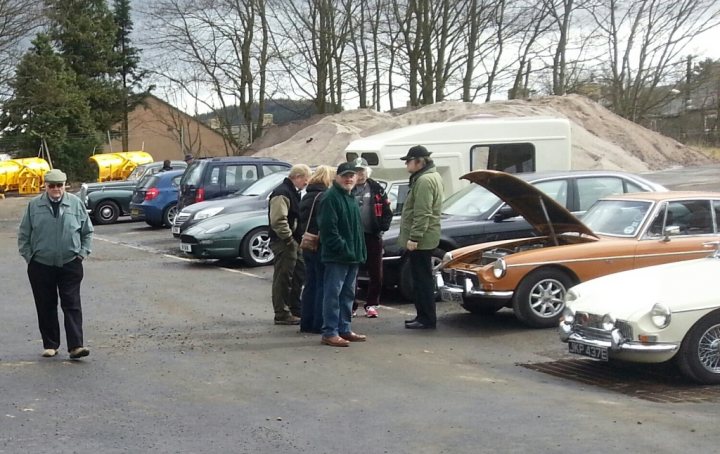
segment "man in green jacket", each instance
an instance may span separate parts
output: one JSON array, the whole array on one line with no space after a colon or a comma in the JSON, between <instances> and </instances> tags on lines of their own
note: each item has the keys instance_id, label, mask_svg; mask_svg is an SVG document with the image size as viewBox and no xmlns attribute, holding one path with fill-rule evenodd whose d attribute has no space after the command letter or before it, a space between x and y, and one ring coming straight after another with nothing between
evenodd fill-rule
<instances>
[{"instance_id":1,"label":"man in green jacket","mask_svg":"<svg viewBox=\"0 0 720 454\"><path fill-rule=\"evenodd\" d=\"M42 357L52 357L57 354L60 343L60 331L57 312L58 294L64 315L64 324L70 358L77 359L89 355L89 350L84 346L83 337L80 287L83 276L83 260L91 253L93 228L84 204L78 197L65 192L66 175L58 169L53 169L45 174L45 192L29 202L18 231L18 249L28 265L27 271L34 297L43 345Z\"/></svg>"},{"instance_id":2,"label":"man in green jacket","mask_svg":"<svg viewBox=\"0 0 720 454\"><path fill-rule=\"evenodd\" d=\"M436 315L432 263L432 252L439 244L441 224L440 219L444 191L442 179L430 157L431 153L422 144L410 148L406 156L400 158L405 161L407 170L411 175L409 181L410 189L402 210L400 231L398 242L401 247L405 247L410 265L413 283L413 298L417 314L415 319L406 321L405 328L410 329L436 329Z\"/></svg>"},{"instance_id":3,"label":"man in green jacket","mask_svg":"<svg viewBox=\"0 0 720 454\"><path fill-rule=\"evenodd\" d=\"M361 217L358 204L351 192L355 185L357 168L350 161L339 165L333 186L325 191L318 213L318 222L321 248L321 260L325 266L324 275L322 344L338 347L347 347L350 342L361 342L366 340L366 336L354 333L351 329L351 315L359 264L366 262L366 248Z\"/></svg>"}]
</instances>

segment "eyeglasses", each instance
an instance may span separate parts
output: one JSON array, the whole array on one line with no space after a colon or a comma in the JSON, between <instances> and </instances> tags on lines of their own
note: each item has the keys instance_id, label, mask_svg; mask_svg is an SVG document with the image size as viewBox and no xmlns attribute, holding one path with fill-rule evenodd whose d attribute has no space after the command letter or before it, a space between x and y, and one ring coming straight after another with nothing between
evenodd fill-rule
<instances>
[{"instance_id":1,"label":"eyeglasses","mask_svg":"<svg viewBox=\"0 0 720 454\"><path fill-rule=\"evenodd\" d=\"M47 187L51 189L56 188L63 188L65 185L65 183L46 183Z\"/></svg>"}]
</instances>

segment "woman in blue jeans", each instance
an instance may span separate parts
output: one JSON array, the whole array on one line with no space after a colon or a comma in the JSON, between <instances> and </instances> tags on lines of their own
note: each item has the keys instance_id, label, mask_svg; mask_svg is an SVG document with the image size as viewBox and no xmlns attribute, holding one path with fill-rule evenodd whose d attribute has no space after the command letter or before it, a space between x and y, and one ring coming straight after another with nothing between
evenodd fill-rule
<instances>
[{"instance_id":1,"label":"woman in blue jeans","mask_svg":"<svg viewBox=\"0 0 720 454\"><path fill-rule=\"evenodd\" d=\"M322 311L324 266L320 259L320 248L315 252L303 250L303 257L305 261L305 280L301 300L301 310L300 331L306 333L321 333L323 321ZM302 231L307 231L313 234L318 234L317 218L320 208L322 195L332 182L335 176L335 168L321 164L313 173L306 189L306 194L300 202L300 220Z\"/></svg>"}]
</instances>

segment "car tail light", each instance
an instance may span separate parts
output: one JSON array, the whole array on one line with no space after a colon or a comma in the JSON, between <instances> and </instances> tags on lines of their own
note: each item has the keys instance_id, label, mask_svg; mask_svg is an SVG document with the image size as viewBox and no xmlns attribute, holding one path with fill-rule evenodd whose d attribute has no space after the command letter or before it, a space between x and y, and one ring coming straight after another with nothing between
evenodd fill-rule
<instances>
[{"instance_id":1,"label":"car tail light","mask_svg":"<svg viewBox=\"0 0 720 454\"><path fill-rule=\"evenodd\" d=\"M196 190L195 199L195 203L204 201L205 197L205 192L204 188L199 188Z\"/></svg>"},{"instance_id":2,"label":"car tail light","mask_svg":"<svg viewBox=\"0 0 720 454\"><path fill-rule=\"evenodd\" d=\"M159 196L159 190L160 189L152 187L154 188L151 188L146 191L144 200L147 201L153 200Z\"/></svg>"}]
</instances>

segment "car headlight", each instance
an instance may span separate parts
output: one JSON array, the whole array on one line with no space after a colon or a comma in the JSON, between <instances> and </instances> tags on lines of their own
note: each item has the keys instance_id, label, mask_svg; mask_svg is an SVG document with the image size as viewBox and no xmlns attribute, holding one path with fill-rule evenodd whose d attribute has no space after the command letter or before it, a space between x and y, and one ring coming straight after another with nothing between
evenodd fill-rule
<instances>
[{"instance_id":1,"label":"car headlight","mask_svg":"<svg viewBox=\"0 0 720 454\"><path fill-rule=\"evenodd\" d=\"M195 215L195 220L197 221L209 218L216 215L222 211L224 207L212 207L214 208L209 208L201 210Z\"/></svg>"},{"instance_id":2,"label":"car headlight","mask_svg":"<svg viewBox=\"0 0 720 454\"><path fill-rule=\"evenodd\" d=\"M615 324L616 322L613 316L609 314L605 314L603 317L601 322L603 330L607 331L611 331L615 328Z\"/></svg>"},{"instance_id":3,"label":"car headlight","mask_svg":"<svg viewBox=\"0 0 720 454\"><path fill-rule=\"evenodd\" d=\"M575 289L571 289L566 292L564 299L566 305L575 301L579 298L579 294Z\"/></svg>"},{"instance_id":4,"label":"car headlight","mask_svg":"<svg viewBox=\"0 0 720 454\"><path fill-rule=\"evenodd\" d=\"M575 319L575 311L569 307L565 306L562 313L561 318L560 317L561 324L563 323L568 325L572 325L574 323Z\"/></svg>"},{"instance_id":5,"label":"car headlight","mask_svg":"<svg viewBox=\"0 0 720 454\"><path fill-rule=\"evenodd\" d=\"M656 326L661 329L666 327L670 324L671 320L671 310L666 306L660 303L656 303L652 308L650 314L652 323Z\"/></svg>"},{"instance_id":6,"label":"car headlight","mask_svg":"<svg viewBox=\"0 0 720 454\"><path fill-rule=\"evenodd\" d=\"M227 223L223 223L215 226L205 231L206 234L211 234L223 232L229 229L231 225Z\"/></svg>"},{"instance_id":7,"label":"car headlight","mask_svg":"<svg viewBox=\"0 0 720 454\"><path fill-rule=\"evenodd\" d=\"M496 279L499 279L506 275L507 267L505 260L503 258L499 258L494 262L493 267L493 274Z\"/></svg>"}]
</instances>

